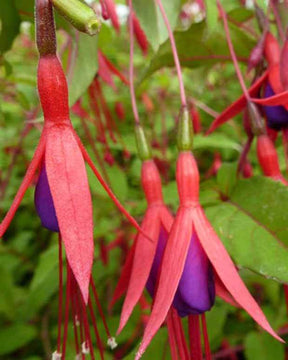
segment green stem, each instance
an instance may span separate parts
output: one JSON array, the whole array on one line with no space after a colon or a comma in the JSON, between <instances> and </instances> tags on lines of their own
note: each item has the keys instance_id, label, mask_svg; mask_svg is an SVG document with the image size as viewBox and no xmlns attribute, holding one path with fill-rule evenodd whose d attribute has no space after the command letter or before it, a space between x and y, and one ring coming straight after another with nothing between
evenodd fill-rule
<instances>
[{"instance_id":1,"label":"green stem","mask_svg":"<svg viewBox=\"0 0 288 360\"><path fill-rule=\"evenodd\" d=\"M100 29L101 25L101 21L99 17L94 13L93 9L86 4L79 0L51 0L54 6L59 13L77 29L82 32L84 32L92 36L98 33Z\"/></svg>"}]
</instances>

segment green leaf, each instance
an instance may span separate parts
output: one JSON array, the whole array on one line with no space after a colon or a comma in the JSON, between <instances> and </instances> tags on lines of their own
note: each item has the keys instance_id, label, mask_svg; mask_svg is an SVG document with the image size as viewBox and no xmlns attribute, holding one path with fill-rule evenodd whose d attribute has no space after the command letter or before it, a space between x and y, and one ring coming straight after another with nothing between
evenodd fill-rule
<instances>
[{"instance_id":1,"label":"green leaf","mask_svg":"<svg viewBox=\"0 0 288 360\"><path fill-rule=\"evenodd\" d=\"M232 163L223 163L217 173L217 182L221 191L224 195L229 197L234 186L235 186L237 178L237 168L238 164L239 163L236 162Z\"/></svg>"},{"instance_id":2,"label":"green leaf","mask_svg":"<svg viewBox=\"0 0 288 360\"><path fill-rule=\"evenodd\" d=\"M0 31L1 29L0 36L0 54L2 54L6 51L10 49L15 38L19 32L20 23L20 19L13 0L8 1L0 1L0 18L1 22Z\"/></svg>"},{"instance_id":3,"label":"green leaf","mask_svg":"<svg viewBox=\"0 0 288 360\"><path fill-rule=\"evenodd\" d=\"M20 348L24 346L30 342L35 338L37 333L35 327L30 325L24 324L15 324L5 328L2 327L0 331L0 355L5 355L15 351Z\"/></svg>"},{"instance_id":4,"label":"green leaf","mask_svg":"<svg viewBox=\"0 0 288 360\"><path fill-rule=\"evenodd\" d=\"M171 359L170 352L166 351L168 344L168 338L167 329L160 329L152 340L151 343L145 352L142 357L143 360L146 360L155 359L155 354L157 354L157 359L161 359L165 357L167 360ZM135 358L135 356L136 348L135 350L131 352L128 356L123 359L127 360L131 360Z\"/></svg>"},{"instance_id":5,"label":"green leaf","mask_svg":"<svg viewBox=\"0 0 288 360\"><path fill-rule=\"evenodd\" d=\"M15 311L15 305L13 289L14 289L11 273L7 269L2 266L0 266L0 287L1 291L0 302L0 313L4 313L10 319L14 317Z\"/></svg>"},{"instance_id":6,"label":"green leaf","mask_svg":"<svg viewBox=\"0 0 288 360\"><path fill-rule=\"evenodd\" d=\"M241 147L237 142L230 138L226 135L222 133L212 133L211 135L207 136L199 134L199 135L194 136L194 141L193 148L194 150L203 149L208 150L206 149L219 150L224 149L235 150L240 153Z\"/></svg>"},{"instance_id":7,"label":"green leaf","mask_svg":"<svg viewBox=\"0 0 288 360\"><path fill-rule=\"evenodd\" d=\"M77 36L76 47L73 52L72 57L75 62L72 67L72 70L68 73L69 93L69 103L71 107L86 90L91 83L93 79L96 74L98 68L97 53L97 36L91 37L85 34L79 33Z\"/></svg>"},{"instance_id":8,"label":"green leaf","mask_svg":"<svg viewBox=\"0 0 288 360\"><path fill-rule=\"evenodd\" d=\"M287 243L288 219L288 210L286 209L288 202L288 189L282 184L263 177L256 177L248 180L241 180L235 187L231 195L230 199L220 205L213 206L206 209L207 215L228 251L238 265L245 267L262 275L269 278L273 278L280 282L288 283L288 251L286 247Z\"/></svg>"},{"instance_id":9,"label":"green leaf","mask_svg":"<svg viewBox=\"0 0 288 360\"><path fill-rule=\"evenodd\" d=\"M52 295L57 291L58 285L58 245L54 245L40 255L39 263L36 268L34 276L31 283L30 290L28 295L27 300L20 309L19 314L23 319L28 319L34 315L41 307L47 303Z\"/></svg>"},{"instance_id":10,"label":"green leaf","mask_svg":"<svg viewBox=\"0 0 288 360\"><path fill-rule=\"evenodd\" d=\"M211 311L206 312L205 317L206 317L208 334L209 334L209 340L211 348L216 350L220 345L223 339L223 331L227 315L228 315L227 306L226 304L222 302L221 305L215 304L211 310Z\"/></svg>"},{"instance_id":11,"label":"green leaf","mask_svg":"<svg viewBox=\"0 0 288 360\"><path fill-rule=\"evenodd\" d=\"M168 33L160 11L155 0L133 0L133 6L149 42L151 45L154 51L157 51L159 47L168 37ZM181 5L181 0L169 0L169 2L165 1L162 2L167 16L171 26L173 30L177 23L179 12Z\"/></svg>"},{"instance_id":12,"label":"green leaf","mask_svg":"<svg viewBox=\"0 0 288 360\"><path fill-rule=\"evenodd\" d=\"M281 360L285 360L285 349L283 344L274 339L268 334L264 332L262 333L252 332L247 335L245 339L245 357L249 360L275 360L273 359Z\"/></svg>"},{"instance_id":13,"label":"green leaf","mask_svg":"<svg viewBox=\"0 0 288 360\"><path fill-rule=\"evenodd\" d=\"M211 66L217 63L231 61L226 39L224 32L217 32L211 33L209 37L207 35L207 28L206 24L204 21L194 24L185 32L179 31L174 33L177 49L182 67L194 68L204 66ZM236 54L240 61L248 58L251 51L255 45L255 41L251 36L235 25L231 24L229 26L232 40ZM142 79L144 79L162 67L170 67L174 66L174 61L170 43L168 40L163 44L161 45L158 51L152 59L149 67L145 71Z\"/></svg>"}]
</instances>

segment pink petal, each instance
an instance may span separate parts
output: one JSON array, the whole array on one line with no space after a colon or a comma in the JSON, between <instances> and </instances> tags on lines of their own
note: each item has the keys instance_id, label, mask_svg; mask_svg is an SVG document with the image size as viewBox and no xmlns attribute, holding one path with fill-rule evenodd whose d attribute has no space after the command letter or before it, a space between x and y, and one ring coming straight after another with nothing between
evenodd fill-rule
<instances>
[{"instance_id":1,"label":"pink petal","mask_svg":"<svg viewBox=\"0 0 288 360\"><path fill-rule=\"evenodd\" d=\"M214 268L224 285L239 305L244 308L257 323L265 330L278 340L282 342L284 341L274 332L261 309L256 302L246 287L238 273L235 266L232 261L224 246L213 229L206 217L201 207L200 206L194 209L193 221L196 232L203 247Z\"/></svg>"},{"instance_id":2,"label":"pink petal","mask_svg":"<svg viewBox=\"0 0 288 360\"><path fill-rule=\"evenodd\" d=\"M47 141L45 158L47 175L61 234L69 263L82 293L85 303L88 303L89 289L94 250L93 237L93 226L92 205L85 164L80 150L74 137L72 129L68 127L54 127L49 128L47 136Z\"/></svg>"},{"instance_id":3,"label":"pink petal","mask_svg":"<svg viewBox=\"0 0 288 360\"><path fill-rule=\"evenodd\" d=\"M217 128L244 110L247 101L244 95L240 97L221 113L212 123L206 134L207 135L211 133ZM251 97L253 97L257 95L258 91L266 79L268 75L268 71L266 71L250 88L249 90L248 90Z\"/></svg>"},{"instance_id":4,"label":"pink petal","mask_svg":"<svg viewBox=\"0 0 288 360\"><path fill-rule=\"evenodd\" d=\"M119 327L117 331L118 335L120 333L127 322L144 289L148 279L155 255L160 231L160 226L159 207L148 207L141 226L143 230L153 241L153 243L141 234L138 235L136 241L136 245L132 268L127 294L123 305Z\"/></svg>"},{"instance_id":5,"label":"pink petal","mask_svg":"<svg viewBox=\"0 0 288 360\"><path fill-rule=\"evenodd\" d=\"M190 208L180 207L177 213L175 221L172 227L171 231L164 254L159 276L157 292L155 297L151 314L144 333L143 339L138 352L135 358L137 360L140 358L151 341L153 337L164 321L172 303L182 274L192 235L192 217L193 213Z\"/></svg>"}]
</instances>

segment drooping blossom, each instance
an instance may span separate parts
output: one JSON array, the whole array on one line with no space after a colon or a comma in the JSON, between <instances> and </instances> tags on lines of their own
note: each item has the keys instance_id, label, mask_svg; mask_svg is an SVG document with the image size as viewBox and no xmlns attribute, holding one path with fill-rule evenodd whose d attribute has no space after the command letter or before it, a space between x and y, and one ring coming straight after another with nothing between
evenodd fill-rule
<instances>
[{"instance_id":1,"label":"drooping blossom","mask_svg":"<svg viewBox=\"0 0 288 360\"><path fill-rule=\"evenodd\" d=\"M190 123L189 114L185 108L179 122L180 126L180 134L178 138L178 145L180 152L177 162L176 176L180 205L173 223L161 263L160 272L157 283L157 289L155 294L150 317L144 333L140 348L135 358L137 360L140 358L161 325L164 321L175 298L185 267L191 244L198 240L204 257L207 257L206 264L210 262L217 279L221 282L221 287L227 290L238 304L249 313L252 318L264 329L277 339L281 340L271 327L262 311L247 289L239 275L237 270L225 248L210 224L199 202L199 173L197 164L192 153L189 149L191 146L191 139L187 132ZM206 284L210 283L208 275L206 278Z\"/></svg>"},{"instance_id":2,"label":"drooping blossom","mask_svg":"<svg viewBox=\"0 0 288 360\"><path fill-rule=\"evenodd\" d=\"M38 194L36 204L43 224L46 214L42 212L45 207L45 191L50 191L52 197L61 237L64 243L67 256L69 263L80 288L85 302L88 302L88 288L90 280L93 257L93 227L92 204L85 165L86 160L101 184L123 213L127 215L141 233L142 230L121 205L105 182L94 165L74 129L69 118L68 91L66 79L60 62L56 54L56 39L51 4L45 0L38 0L36 8L37 30L37 42L40 55L38 70L38 90L44 116L44 126L39 143L22 183L10 208L0 226L0 237L2 237L9 225L29 185L32 181L37 170L40 170L40 183L38 187ZM48 186L44 184L46 180L45 171L47 175Z\"/></svg>"}]
</instances>

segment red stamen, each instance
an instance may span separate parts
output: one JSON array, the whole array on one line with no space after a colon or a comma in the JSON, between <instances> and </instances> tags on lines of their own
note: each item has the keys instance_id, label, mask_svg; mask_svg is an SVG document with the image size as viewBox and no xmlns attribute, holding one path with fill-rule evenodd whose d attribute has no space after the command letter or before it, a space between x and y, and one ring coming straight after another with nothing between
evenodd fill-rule
<instances>
[{"instance_id":1,"label":"red stamen","mask_svg":"<svg viewBox=\"0 0 288 360\"><path fill-rule=\"evenodd\" d=\"M105 317L105 316L102 309L96 289L92 276L91 278L91 282L92 290L99 313L102 319L103 324L107 335L109 339L111 336Z\"/></svg>"},{"instance_id":2,"label":"red stamen","mask_svg":"<svg viewBox=\"0 0 288 360\"><path fill-rule=\"evenodd\" d=\"M62 249L62 241L60 233L58 238L59 248L59 275L59 291L58 310L58 327L57 346L57 352L60 353L61 349L61 334L62 316L63 296L63 268Z\"/></svg>"},{"instance_id":3,"label":"red stamen","mask_svg":"<svg viewBox=\"0 0 288 360\"><path fill-rule=\"evenodd\" d=\"M64 326L63 340L62 347L62 356L63 360L65 360L66 351L67 337L68 330L69 316L69 307L71 288L71 269L69 264L67 260L66 259L67 269L67 273L66 292L65 307Z\"/></svg>"},{"instance_id":4,"label":"red stamen","mask_svg":"<svg viewBox=\"0 0 288 360\"><path fill-rule=\"evenodd\" d=\"M203 359L202 355L201 338L200 328L199 315L189 315L188 318L188 328L190 344L190 351L191 359L196 360L201 360Z\"/></svg>"},{"instance_id":5,"label":"red stamen","mask_svg":"<svg viewBox=\"0 0 288 360\"><path fill-rule=\"evenodd\" d=\"M205 353L205 360L212 360L211 352L210 347L208 334L207 329L207 327L205 313L204 313L202 314L201 315L202 331L204 343Z\"/></svg>"},{"instance_id":6,"label":"red stamen","mask_svg":"<svg viewBox=\"0 0 288 360\"><path fill-rule=\"evenodd\" d=\"M189 353L183 329L181 320L179 316L178 315L176 310L172 308L172 320L173 318L175 332L178 349L180 357L181 360L189 360Z\"/></svg>"},{"instance_id":7,"label":"red stamen","mask_svg":"<svg viewBox=\"0 0 288 360\"><path fill-rule=\"evenodd\" d=\"M90 311L90 313L92 321L92 325L94 329L95 334L98 347L100 354L101 359L104 360L104 351L103 346L98 329L97 324L96 318L94 313L90 298L89 297L88 304Z\"/></svg>"},{"instance_id":8,"label":"red stamen","mask_svg":"<svg viewBox=\"0 0 288 360\"><path fill-rule=\"evenodd\" d=\"M173 320L172 315L172 309L170 309L169 313L168 313L166 322L167 322L168 333L168 337L170 346L170 349L172 360L179 360L177 348L175 333Z\"/></svg>"}]
</instances>

